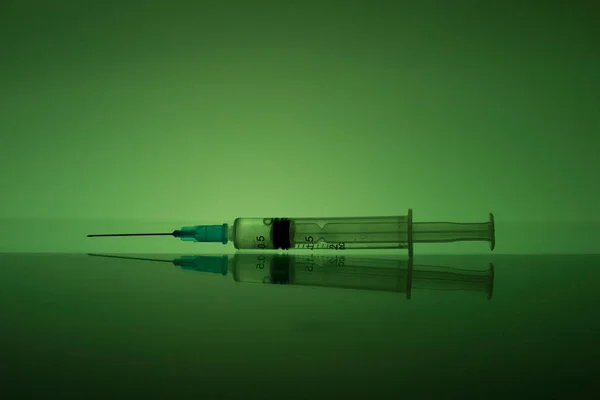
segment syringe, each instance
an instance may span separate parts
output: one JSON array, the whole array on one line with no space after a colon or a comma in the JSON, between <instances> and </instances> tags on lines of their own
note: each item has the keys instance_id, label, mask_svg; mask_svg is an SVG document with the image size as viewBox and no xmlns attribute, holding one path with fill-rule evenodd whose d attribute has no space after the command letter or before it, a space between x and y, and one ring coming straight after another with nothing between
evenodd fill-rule
<instances>
[{"instance_id":1,"label":"syringe","mask_svg":"<svg viewBox=\"0 0 600 400\"><path fill-rule=\"evenodd\" d=\"M491 251L495 246L494 216L490 213L488 222L480 223L428 222L412 222L412 208L406 216L334 218L237 218L232 224L187 226L169 233L139 233L93 234L87 237L132 236L173 236L185 241L202 242L219 242L226 244L231 241L236 249L244 250L253 249L264 250L279 249L283 250L292 249L332 249L336 250L351 249L407 249L412 257L414 243L450 242L461 241L489 241Z\"/></svg>"}]
</instances>

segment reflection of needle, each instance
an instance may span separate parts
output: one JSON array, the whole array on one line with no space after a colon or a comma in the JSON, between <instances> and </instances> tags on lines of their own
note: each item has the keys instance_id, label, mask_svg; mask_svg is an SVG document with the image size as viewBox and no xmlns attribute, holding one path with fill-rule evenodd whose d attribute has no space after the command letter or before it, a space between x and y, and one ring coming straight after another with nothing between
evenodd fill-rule
<instances>
[{"instance_id":1,"label":"reflection of needle","mask_svg":"<svg viewBox=\"0 0 600 400\"><path fill-rule=\"evenodd\" d=\"M223 275L227 275L228 261L228 256L222 256L217 257L211 256L182 256L175 259L169 260L151 258L113 255L110 255L87 253L91 256L111 258L121 259L136 260L160 262L169 263L184 269L207 272L219 273Z\"/></svg>"},{"instance_id":2,"label":"reflection of needle","mask_svg":"<svg viewBox=\"0 0 600 400\"><path fill-rule=\"evenodd\" d=\"M102 257L110 258L125 259L138 260L149 261L164 262L173 263L173 260L166 260L150 258L136 257L124 256L108 255L98 254L88 253L89 256Z\"/></svg>"}]
</instances>

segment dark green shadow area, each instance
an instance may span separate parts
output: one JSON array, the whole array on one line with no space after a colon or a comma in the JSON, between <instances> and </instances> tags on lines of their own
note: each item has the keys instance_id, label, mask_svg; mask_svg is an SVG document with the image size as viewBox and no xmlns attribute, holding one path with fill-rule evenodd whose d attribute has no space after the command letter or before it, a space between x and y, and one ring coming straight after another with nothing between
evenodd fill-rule
<instances>
[{"instance_id":1,"label":"dark green shadow area","mask_svg":"<svg viewBox=\"0 0 600 400\"><path fill-rule=\"evenodd\" d=\"M48 393L64 398L258 398L265 399L292 398L436 398L535 399L588 398L598 387L595 369L600 352L597 342L600 332L597 315L600 256L420 256L410 264L404 256L348 258L340 266L338 254L315 260L304 254L287 262L292 268L287 280L264 279L273 264L267 256L265 269L253 262L260 253L253 253L223 273L197 272L191 263L182 268L169 264L177 255L135 255L141 258L157 258L166 262L97 257L78 254L0 254L0 348L6 391L25 398L42 398ZM406 296L406 280L409 269L412 274L411 299ZM490 263L494 263L493 296L489 298Z\"/></svg>"}]
</instances>

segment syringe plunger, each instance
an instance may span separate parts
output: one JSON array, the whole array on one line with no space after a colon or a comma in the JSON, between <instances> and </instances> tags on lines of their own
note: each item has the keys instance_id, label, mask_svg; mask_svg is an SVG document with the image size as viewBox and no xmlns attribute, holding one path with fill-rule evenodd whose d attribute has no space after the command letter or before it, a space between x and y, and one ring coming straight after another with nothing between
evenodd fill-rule
<instances>
[{"instance_id":1,"label":"syringe plunger","mask_svg":"<svg viewBox=\"0 0 600 400\"><path fill-rule=\"evenodd\" d=\"M422 222L412 223L412 239L414 243L448 242L461 241L489 241L492 251L495 246L493 214L490 214L490 221L485 223L460 223L438 222Z\"/></svg>"}]
</instances>

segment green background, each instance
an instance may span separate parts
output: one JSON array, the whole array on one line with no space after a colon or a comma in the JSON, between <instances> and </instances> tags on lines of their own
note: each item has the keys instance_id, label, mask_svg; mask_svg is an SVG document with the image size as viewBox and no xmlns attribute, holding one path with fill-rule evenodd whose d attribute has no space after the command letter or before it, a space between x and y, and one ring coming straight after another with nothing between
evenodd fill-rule
<instances>
[{"instance_id":1,"label":"green background","mask_svg":"<svg viewBox=\"0 0 600 400\"><path fill-rule=\"evenodd\" d=\"M101 233L107 229L173 229L185 224L230 222L237 216L329 216L402 215L412 206L416 221L485 221L490 210L496 215L498 253L594 252L598 249L600 145L600 63L598 14L593 2L441 1L221 1L190 2L66 1L3 1L0 7L0 163L2 182L0 201L0 251L195 251L199 247L172 239L85 239L85 233ZM486 243L418 246L418 252L488 252Z\"/></svg>"}]
</instances>

